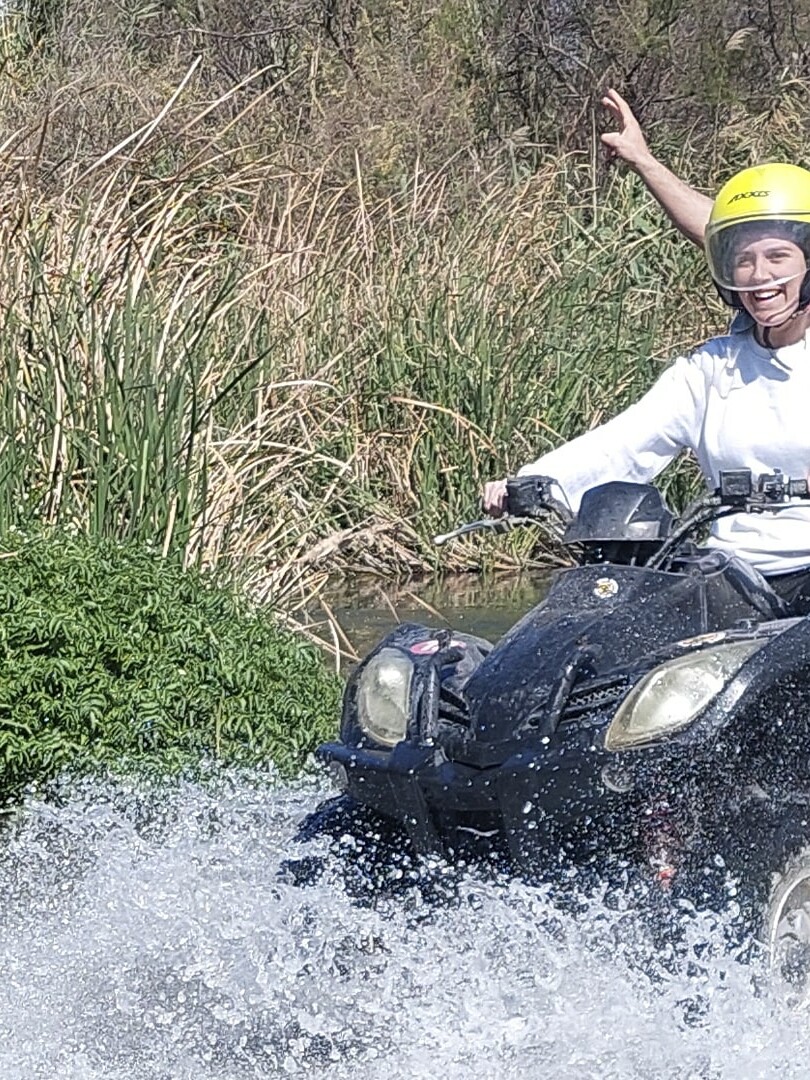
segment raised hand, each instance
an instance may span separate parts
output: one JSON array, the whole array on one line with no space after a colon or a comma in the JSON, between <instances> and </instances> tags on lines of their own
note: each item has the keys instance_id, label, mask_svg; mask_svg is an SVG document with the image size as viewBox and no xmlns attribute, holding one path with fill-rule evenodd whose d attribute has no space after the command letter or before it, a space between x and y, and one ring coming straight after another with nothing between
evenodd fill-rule
<instances>
[{"instance_id":1,"label":"raised hand","mask_svg":"<svg viewBox=\"0 0 810 1080\"><path fill-rule=\"evenodd\" d=\"M622 160L638 174L676 227L690 240L698 246L702 246L705 228L712 208L712 200L687 184L673 173L652 154L633 111L618 91L610 88L602 99L602 103L615 120L618 130L601 134L601 142L608 150L611 156Z\"/></svg>"},{"instance_id":2,"label":"raised hand","mask_svg":"<svg viewBox=\"0 0 810 1080\"><path fill-rule=\"evenodd\" d=\"M649 159L651 155L645 138L638 122L631 108L618 91L610 88L602 99L602 103L612 115L618 126L618 130L601 134L601 141L608 149L612 157L618 157L634 169Z\"/></svg>"}]
</instances>

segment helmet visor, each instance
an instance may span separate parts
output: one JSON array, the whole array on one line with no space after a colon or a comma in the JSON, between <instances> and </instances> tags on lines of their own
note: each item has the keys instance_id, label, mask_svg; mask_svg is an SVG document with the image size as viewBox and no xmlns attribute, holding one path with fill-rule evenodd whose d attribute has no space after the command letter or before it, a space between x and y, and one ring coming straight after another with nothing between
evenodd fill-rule
<instances>
[{"instance_id":1,"label":"helmet visor","mask_svg":"<svg viewBox=\"0 0 810 1080\"><path fill-rule=\"evenodd\" d=\"M764 284L781 285L805 273L807 269L807 253L810 249L810 222L776 218L770 219L761 218L753 221L740 221L723 226L710 223L706 233L706 254L709 267L715 282L723 288L737 292L752 292L762 289ZM790 265L784 265L785 260L775 260L765 272L752 283L746 280L751 276L745 270L746 248L753 243L768 239L787 241L799 248L803 257L803 265L797 266L796 260L787 260Z\"/></svg>"}]
</instances>

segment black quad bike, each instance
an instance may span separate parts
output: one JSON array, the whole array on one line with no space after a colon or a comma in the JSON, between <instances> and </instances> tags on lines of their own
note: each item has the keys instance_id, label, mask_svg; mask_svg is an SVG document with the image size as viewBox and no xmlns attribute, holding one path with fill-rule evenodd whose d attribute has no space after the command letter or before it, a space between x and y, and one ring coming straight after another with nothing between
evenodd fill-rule
<instances>
[{"instance_id":1,"label":"black quad bike","mask_svg":"<svg viewBox=\"0 0 810 1080\"><path fill-rule=\"evenodd\" d=\"M754 928L787 979L810 991L810 618L793 616L785 602L748 563L694 542L714 519L733 513L776 513L808 495L807 483L777 473L758 477L740 470L722 473L719 490L694 502L678 521L655 487L614 481L587 492L575 517L557 500L555 481L538 476L509 480L507 516L465 526L438 542L478 528L504 529L527 523L556 524L577 565L558 574L546 596L494 645L465 633L412 624L401 625L381 641L353 672L345 691L340 737L317 750L346 793L321 812L331 817L372 812L379 820L396 823L415 851L453 857L487 846L499 849L518 873L543 880L562 865L587 868L608 859L629 866L666 892L708 904L719 877L733 881Z\"/></svg>"}]
</instances>

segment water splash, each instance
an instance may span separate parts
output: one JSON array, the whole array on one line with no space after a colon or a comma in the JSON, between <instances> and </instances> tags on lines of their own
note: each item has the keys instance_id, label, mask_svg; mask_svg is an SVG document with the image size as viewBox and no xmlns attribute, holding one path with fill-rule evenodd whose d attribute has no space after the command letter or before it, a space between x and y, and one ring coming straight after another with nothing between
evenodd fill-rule
<instances>
[{"instance_id":1,"label":"water splash","mask_svg":"<svg viewBox=\"0 0 810 1080\"><path fill-rule=\"evenodd\" d=\"M184 784L163 788L97 782L68 790L56 804L30 800L0 858L0 1076L12 1080L239 1080L282 1076L362 1080L469 1077L471 1071L505 1080L530 1076L717 1080L805 1076L810 1039L805 1014L791 1014L756 985L755 972L724 951L722 919L687 911L679 949L655 949L632 910L593 900L577 915L559 912L542 889L470 875L456 882L454 903L429 906L416 886L373 907L358 907L344 891L335 858L317 884L302 890L278 872L290 853L297 822L322 796L311 787L271 787L245 778L227 777L206 786Z\"/></svg>"}]
</instances>

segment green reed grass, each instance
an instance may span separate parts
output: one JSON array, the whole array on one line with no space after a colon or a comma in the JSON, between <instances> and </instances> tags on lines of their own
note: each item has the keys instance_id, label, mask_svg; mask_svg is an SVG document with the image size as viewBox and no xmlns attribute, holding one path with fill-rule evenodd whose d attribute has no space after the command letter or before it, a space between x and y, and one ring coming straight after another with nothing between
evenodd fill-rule
<instances>
[{"instance_id":1,"label":"green reed grass","mask_svg":"<svg viewBox=\"0 0 810 1080\"><path fill-rule=\"evenodd\" d=\"M356 337L343 353L339 386L343 424L314 414L307 430L327 439L330 457L351 466L339 485L335 505L349 523L366 509L366 496L373 496L378 506L394 507L417 528L420 557L430 560L429 534L475 512L476 496L484 479L499 476L614 412L644 391L662 367L659 357L699 339L719 313L688 293L700 279L695 257L636 210L638 194L633 184L617 184L613 197L626 203L607 220L584 222L583 210L567 200L568 175L577 165L564 161L556 172L516 189L505 184L474 219L444 219L434 206L429 229L387 206L388 231L399 236L399 248L382 250L368 267L368 234L356 248L341 248L342 265L326 272L345 283L340 305L314 274L309 340L310 372L327 377L335 338L347 340L354 325Z\"/></svg>"},{"instance_id":2,"label":"green reed grass","mask_svg":"<svg viewBox=\"0 0 810 1080\"><path fill-rule=\"evenodd\" d=\"M304 603L328 574L346 567L398 574L438 565L431 535L475 514L480 487L617 411L649 387L666 359L724 326L726 315L706 297L708 279L698 254L669 232L634 178L615 174L600 182L590 158L552 157L524 180L497 162L461 196L441 171L426 177L416 168L397 196L367 199L360 160L352 184L335 190L321 172L290 171L273 158L235 158L211 171L218 131L204 139L191 119L194 153L182 168L161 180L139 163L160 125L145 130L132 157L108 154L56 199L20 191L15 211L0 222L0 532L41 520L77 526L94 535L145 540L168 555L247 576L257 592L288 608ZM526 541L472 541L442 553L442 566L458 568L523 556Z\"/></svg>"}]
</instances>

